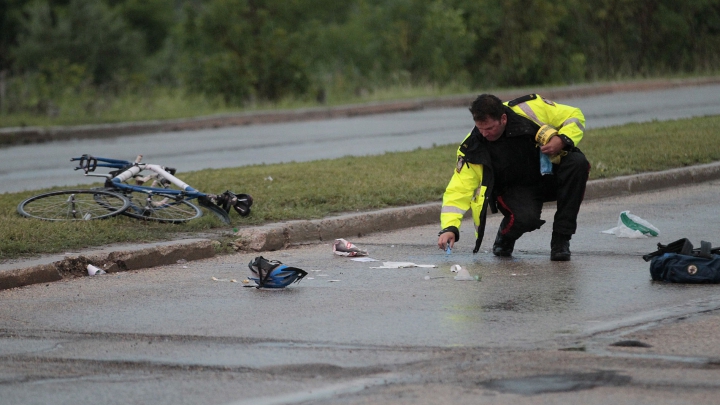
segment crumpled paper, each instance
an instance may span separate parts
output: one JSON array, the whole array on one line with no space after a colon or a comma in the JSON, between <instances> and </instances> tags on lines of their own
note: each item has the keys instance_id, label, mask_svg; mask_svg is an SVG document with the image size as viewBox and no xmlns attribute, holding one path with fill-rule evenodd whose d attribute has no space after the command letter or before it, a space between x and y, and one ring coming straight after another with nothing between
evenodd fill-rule
<instances>
[{"instance_id":1,"label":"crumpled paper","mask_svg":"<svg viewBox=\"0 0 720 405\"><path fill-rule=\"evenodd\" d=\"M334 254L347 257L364 256L368 255L368 252L359 248L353 244L343 239L336 239L333 245L333 250Z\"/></svg>"},{"instance_id":2,"label":"crumpled paper","mask_svg":"<svg viewBox=\"0 0 720 405\"><path fill-rule=\"evenodd\" d=\"M617 225L616 227L600 232L606 234L613 234L621 238L645 238L649 236L658 236L660 232L659 230L647 221L637 216L630 213L630 211L622 211L619 217Z\"/></svg>"},{"instance_id":3,"label":"crumpled paper","mask_svg":"<svg viewBox=\"0 0 720 405\"><path fill-rule=\"evenodd\" d=\"M460 281L473 281L478 279L470 275L467 269L461 266L456 264L456 265L451 266L451 272L457 273L457 274L454 278L455 280Z\"/></svg>"}]
</instances>

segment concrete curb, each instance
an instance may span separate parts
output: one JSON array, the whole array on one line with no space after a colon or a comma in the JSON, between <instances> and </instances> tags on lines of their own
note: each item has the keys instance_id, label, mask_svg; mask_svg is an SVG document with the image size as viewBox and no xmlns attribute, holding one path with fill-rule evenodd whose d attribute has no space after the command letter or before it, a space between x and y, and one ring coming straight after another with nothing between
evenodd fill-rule
<instances>
[{"instance_id":1,"label":"concrete curb","mask_svg":"<svg viewBox=\"0 0 720 405\"><path fill-rule=\"evenodd\" d=\"M189 239L175 241L154 243L143 245L130 245L91 250L78 255L52 256L40 260L36 264L12 270L0 271L0 290L24 286L33 284L57 281L66 278L73 278L87 275L87 265L91 264L104 270L109 273L148 268L164 265L174 264L181 260L189 261L203 259L215 256L215 246L218 242L207 239ZM19 262L17 266L23 266L23 262ZM13 266L7 264L2 267Z\"/></svg>"},{"instance_id":2,"label":"concrete curb","mask_svg":"<svg viewBox=\"0 0 720 405\"><path fill-rule=\"evenodd\" d=\"M428 108L461 107L468 107L477 94L427 98L404 101L381 102L343 106L230 114L175 120L162 120L96 125L89 125L62 127L28 127L0 128L0 147L6 146L75 139L99 138L167 132L259 124L316 120L421 110ZM720 83L720 77L706 77L702 78L667 80L649 80L632 82L591 84L543 88L539 90L542 95L552 99L569 98L629 91L645 91L687 86L696 86ZM533 92L538 92L537 88L510 89L494 92L500 99L509 100Z\"/></svg>"},{"instance_id":3,"label":"concrete curb","mask_svg":"<svg viewBox=\"0 0 720 405\"><path fill-rule=\"evenodd\" d=\"M237 239L234 244L238 250L266 251L282 249L290 245L304 242L327 241L350 236L358 236L371 233L394 230L437 222L440 214L440 203L427 203L408 207L391 208L375 211L347 214L315 220L299 220L273 224L255 228L241 229L236 233Z\"/></svg>"},{"instance_id":4,"label":"concrete curb","mask_svg":"<svg viewBox=\"0 0 720 405\"><path fill-rule=\"evenodd\" d=\"M236 247L240 250L266 251L279 250L293 244L308 242L327 241L342 237L357 236L370 233L394 230L409 227L437 223L440 215L441 203L428 203L414 206L385 209L376 211L350 214L316 220L304 220L284 222L251 229L241 229L237 234ZM604 198L710 181L720 179L720 162L658 172L625 176L609 179L588 181L585 200Z\"/></svg>"},{"instance_id":5,"label":"concrete curb","mask_svg":"<svg viewBox=\"0 0 720 405\"><path fill-rule=\"evenodd\" d=\"M104 269L109 273L149 268L164 265L174 264L181 260L191 261L212 257L219 242L208 239L188 239L128 246L106 247L76 255L57 256L39 260L32 264L23 261L0 265L0 290L83 276L87 274L87 265L91 264ZM257 252L279 250L293 244L317 242L436 223L439 217L441 204L436 202L406 207L392 208L367 212L347 214L315 220L299 220L243 229L236 234L235 248L239 250ZM658 172L640 174L588 182L585 199L598 199L716 180L720 179L720 162Z\"/></svg>"}]
</instances>

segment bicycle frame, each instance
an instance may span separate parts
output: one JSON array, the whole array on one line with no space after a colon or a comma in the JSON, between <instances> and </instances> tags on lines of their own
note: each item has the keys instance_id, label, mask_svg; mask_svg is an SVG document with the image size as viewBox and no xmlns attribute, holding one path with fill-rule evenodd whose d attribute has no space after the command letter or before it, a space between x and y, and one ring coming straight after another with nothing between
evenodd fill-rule
<instances>
[{"instance_id":1,"label":"bicycle frame","mask_svg":"<svg viewBox=\"0 0 720 405\"><path fill-rule=\"evenodd\" d=\"M174 176L175 169L152 164L141 163L142 155L137 156L135 162L90 156L86 154L70 160L81 162L74 170L84 170L85 175L105 178L105 188L79 189L70 189L43 193L27 198L18 204L17 211L23 217L52 221L72 221L110 218L122 214L136 219L164 223L183 223L200 217L204 214L201 209L189 201L194 199L221 219L225 224L232 224L228 215L231 207L242 217L249 216L253 200L249 194L236 194L228 190L218 195L200 192ZM116 169L107 174L92 174L99 167ZM152 174L144 176L139 175L146 169ZM136 181L136 185L126 184L131 179ZM180 189L167 188L172 184ZM152 179L150 186L144 184Z\"/></svg>"},{"instance_id":2,"label":"bicycle frame","mask_svg":"<svg viewBox=\"0 0 720 405\"><path fill-rule=\"evenodd\" d=\"M182 195L192 198L207 196L207 194L198 191L168 172L161 166L153 164L137 163L136 164L112 178L110 180L116 188L133 191L151 191L162 192L163 194ZM181 190L162 188L150 186L136 186L123 183L135 177L144 170L149 170L154 172L160 177L168 181L181 189Z\"/></svg>"},{"instance_id":3,"label":"bicycle frame","mask_svg":"<svg viewBox=\"0 0 720 405\"><path fill-rule=\"evenodd\" d=\"M104 177L110 181L113 187L119 188L123 190L145 192L161 192L162 194L179 195L183 195L189 198L207 197L208 195L193 188L170 173L163 167L159 165L145 163L141 163L142 155L138 155L134 163L128 161L84 155L78 158L72 158L71 161L80 161L79 166L74 170L84 170L86 176ZM181 190L170 189L162 187L135 185L127 184L123 182L135 178L144 170L149 170L154 172L157 176L168 181L181 189ZM98 167L105 167L125 170L113 176L110 174L88 174Z\"/></svg>"},{"instance_id":4,"label":"bicycle frame","mask_svg":"<svg viewBox=\"0 0 720 405\"><path fill-rule=\"evenodd\" d=\"M207 194L197 190L173 175L165 167L155 164L141 163L142 155L138 155L135 162L85 155L80 157L72 158L71 161L79 161L79 165L74 170L84 170L86 176L106 177L105 187L116 189L126 192L136 192L159 195L167 198L161 201L152 203L156 207L161 206L167 202L169 197L178 200L188 200L197 199L200 204L214 212L226 223L231 223L228 214L230 206L235 206L239 214L244 215L235 205L238 201L234 193L227 191L221 195ZM89 174L99 167L105 167L120 170L109 174ZM150 179L154 180L151 186L141 185L132 185L124 182L135 178L138 182L143 183ZM180 190L156 186L158 177L161 185L165 182L175 185ZM154 173L144 178L137 178L143 170L148 170Z\"/></svg>"}]
</instances>

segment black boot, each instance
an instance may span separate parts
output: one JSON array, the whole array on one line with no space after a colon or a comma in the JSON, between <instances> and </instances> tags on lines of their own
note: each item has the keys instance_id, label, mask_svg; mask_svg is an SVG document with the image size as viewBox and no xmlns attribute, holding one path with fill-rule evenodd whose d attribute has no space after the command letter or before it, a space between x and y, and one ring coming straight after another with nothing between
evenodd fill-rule
<instances>
[{"instance_id":1,"label":"black boot","mask_svg":"<svg viewBox=\"0 0 720 405\"><path fill-rule=\"evenodd\" d=\"M551 246L551 261L569 261L571 257L570 247L570 243L571 235L566 235L555 232L554 231L552 235Z\"/></svg>"},{"instance_id":2,"label":"black boot","mask_svg":"<svg viewBox=\"0 0 720 405\"><path fill-rule=\"evenodd\" d=\"M506 257L511 257L514 248L515 240L516 239L512 239L505 237L504 238L499 230L493 246L493 253L495 256Z\"/></svg>"}]
</instances>

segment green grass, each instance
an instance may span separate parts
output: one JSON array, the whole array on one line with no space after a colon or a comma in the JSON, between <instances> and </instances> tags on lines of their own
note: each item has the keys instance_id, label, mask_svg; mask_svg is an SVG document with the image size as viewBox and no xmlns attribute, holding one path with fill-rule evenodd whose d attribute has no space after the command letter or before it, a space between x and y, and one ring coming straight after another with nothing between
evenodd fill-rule
<instances>
[{"instance_id":1,"label":"green grass","mask_svg":"<svg viewBox=\"0 0 720 405\"><path fill-rule=\"evenodd\" d=\"M589 131L580 146L592 164L591 179L613 177L650 171L657 171L705 163L720 160L720 116L638 124L630 124L601 130Z\"/></svg>"},{"instance_id":2,"label":"green grass","mask_svg":"<svg viewBox=\"0 0 720 405\"><path fill-rule=\"evenodd\" d=\"M349 157L311 162L251 166L228 169L206 170L177 174L181 179L205 192L219 193L227 189L253 195L255 201L252 214L246 218L241 218L231 211L232 225L228 227L209 215L185 224L174 225L142 222L123 216L107 220L73 223L54 223L23 218L16 213L16 206L24 199L41 191L0 194L0 219L3 229L0 244L0 260L57 252L118 242L138 242L167 239L181 233L203 232L211 229L223 230L284 220L321 218L335 213L359 211L414 204L441 200L444 189L454 170L456 144L425 149L365 157ZM720 115L702 118L628 125L588 131L580 146L592 164L591 180L712 162L720 160L720 146L717 131L720 126ZM466 135L459 132L458 142Z\"/></svg>"}]
</instances>

